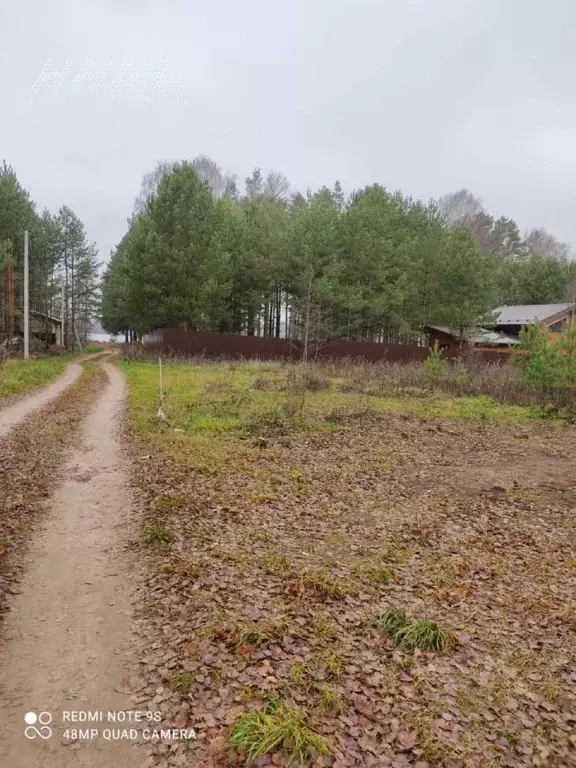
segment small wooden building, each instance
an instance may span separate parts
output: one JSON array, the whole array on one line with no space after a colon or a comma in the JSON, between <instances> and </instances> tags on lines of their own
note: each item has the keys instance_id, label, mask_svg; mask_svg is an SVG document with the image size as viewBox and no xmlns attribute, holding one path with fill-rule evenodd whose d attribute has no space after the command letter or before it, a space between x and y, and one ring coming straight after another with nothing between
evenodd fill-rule
<instances>
[{"instance_id":1,"label":"small wooden building","mask_svg":"<svg viewBox=\"0 0 576 768\"><path fill-rule=\"evenodd\" d=\"M434 346L437 342L440 349L444 351L447 356L456 356L463 352L475 350L480 351L508 352L511 347L518 346L519 342L518 338L502 332L480 328L467 329L463 338L456 332L447 327L427 325L424 329L428 335L430 346Z\"/></svg>"},{"instance_id":2,"label":"small wooden building","mask_svg":"<svg viewBox=\"0 0 576 768\"><path fill-rule=\"evenodd\" d=\"M62 323L61 319L53 317L45 313L30 309L29 316L30 335L34 338L38 339L49 345L65 346L62 332ZM23 318L19 315L16 319L16 334L23 335Z\"/></svg>"}]
</instances>

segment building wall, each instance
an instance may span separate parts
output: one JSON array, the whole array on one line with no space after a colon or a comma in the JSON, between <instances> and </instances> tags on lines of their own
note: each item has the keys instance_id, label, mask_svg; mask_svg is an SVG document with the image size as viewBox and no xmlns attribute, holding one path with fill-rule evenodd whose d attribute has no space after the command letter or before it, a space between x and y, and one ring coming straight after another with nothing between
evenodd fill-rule
<instances>
[{"instance_id":1,"label":"building wall","mask_svg":"<svg viewBox=\"0 0 576 768\"><path fill-rule=\"evenodd\" d=\"M452 336L436 329L428 333L430 346L432 347L437 343L445 357L456 357L463 353L463 346L467 347L467 345L463 345Z\"/></svg>"}]
</instances>

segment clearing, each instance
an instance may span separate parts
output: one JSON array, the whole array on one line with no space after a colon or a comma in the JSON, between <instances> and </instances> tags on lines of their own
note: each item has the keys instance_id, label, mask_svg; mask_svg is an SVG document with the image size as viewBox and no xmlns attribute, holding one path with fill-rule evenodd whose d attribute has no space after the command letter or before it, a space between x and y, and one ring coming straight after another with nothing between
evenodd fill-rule
<instances>
[{"instance_id":1,"label":"clearing","mask_svg":"<svg viewBox=\"0 0 576 768\"><path fill-rule=\"evenodd\" d=\"M140 666L145 682L141 701L152 700L172 723L197 728L198 741L152 752L150 766L246 764L251 755L258 765L284 765L288 755L328 766L576 766L576 482L574 472L576 429L558 420L537 418L539 410L499 404L486 397L455 398L414 389L400 395L376 372L368 383L361 378L365 369L273 364L168 365L165 370L165 421L158 421L157 367L148 363L123 362L130 383L129 416L142 518L142 553L150 570L140 592L145 610L139 626L147 648Z\"/></svg>"}]
</instances>

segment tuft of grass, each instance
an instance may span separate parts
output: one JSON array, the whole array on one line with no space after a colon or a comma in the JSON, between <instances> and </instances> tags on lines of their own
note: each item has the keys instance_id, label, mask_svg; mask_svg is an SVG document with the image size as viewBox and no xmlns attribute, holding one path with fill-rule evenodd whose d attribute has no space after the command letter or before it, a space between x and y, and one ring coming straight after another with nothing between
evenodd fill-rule
<instances>
[{"instance_id":1,"label":"tuft of grass","mask_svg":"<svg viewBox=\"0 0 576 768\"><path fill-rule=\"evenodd\" d=\"M177 575L184 578L189 577L196 579L199 579L209 571L208 566L204 563L200 563L189 560L181 560L179 561L167 563L162 566L162 572L171 575Z\"/></svg>"},{"instance_id":2,"label":"tuft of grass","mask_svg":"<svg viewBox=\"0 0 576 768\"><path fill-rule=\"evenodd\" d=\"M189 693L195 681L195 677L192 673L186 672L179 672L168 678L168 683L178 692L185 695Z\"/></svg>"},{"instance_id":3,"label":"tuft of grass","mask_svg":"<svg viewBox=\"0 0 576 768\"><path fill-rule=\"evenodd\" d=\"M252 435L265 436L286 434L289 427L288 419L286 413L277 406L272 406L262 411L249 414L244 424L245 431Z\"/></svg>"},{"instance_id":4,"label":"tuft of grass","mask_svg":"<svg viewBox=\"0 0 576 768\"><path fill-rule=\"evenodd\" d=\"M291 666L289 676L290 680L294 685L301 686L308 688L312 685L316 685L317 679L335 681L340 679L342 672L342 664L339 658L335 653L329 652L321 652L313 655L308 661L302 662L296 662Z\"/></svg>"},{"instance_id":5,"label":"tuft of grass","mask_svg":"<svg viewBox=\"0 0 576 768\"><path fill-rule=\"evenodd\" d=\"M233 633L233 626L231 622L223 613L216 611L211 619L203 624L203 625L198 631L199 636L208 638L214 641L228 641Z\"/></svg>"},{"instance_id":6,"label":"tuft of grass","mask_svg":"<svg viewBox=\"0 0 576 768\"><path fill-rule=\"evenodd\" d=\"M409 624L409 619L406 612L402 609L394 608L381 615L377 621L378 630L389 637L394 639L398 632Z\"/></svg>"},{"instance_id":7,"label":"tuft of grass","mask_svg":"<svg viewBox=\"0 0 576 768\"><path fill-rule=\"evenodd\" d=\"M262 376L257 376L254 380L252 386L253 389L263 391L280 391L285 387L285 383L281 379Z\"/></svg>"},{"instance_id":8,"label":"tuft of grass","mask_svg":"<svg viewBox=\"0 0 576 768\"><path fill-rule=\"evenodd\" d=\"M251 623L241 628L236 634L235 641L236 646L249 645L257 647L261 647L267 644L272 638L265 632L259 629L255 623Z\"/></svg>"},{"instance_id":9,"label":"tuft of grass","mask_svg":"<svg viewBox=\"0 0 576 768\"><path fill-rule=\"evenodd\" d=\"M357 587L351 582L347 580L333 577L327 574L316 572L305 572L300 579L301 586L305 589L310 591L322 598L342 599L348 595L355 596L358 592Z\"/></svg>"},{"instance_id":10,"label":"tuft of grass","mask_svg":"<svg viewBox=\"0 0 576 768\"><path fill-rule=\"evenodd\" d=\"M286 555L273 555L261 558L262 565L269 570L279 575L285 575L291 572L293 568L293 563Z\"/></svg>"},{"instance_id":11,"label":"tuft of grass","mask_svg":"<svg viewBox=\"0 0 576 768\"><path fill-rule=\"evenodd\" d=\"M172 495L158 498L153 503L152 508L156 511L167 511L175 509L180 510L186 508L189 502L189 499L187 495L183 493L177 493Z\"/></svg>"},{"instance_id":12,"label":"tuft of grass","mask_svg":"<svg viewBox=\"0 0 576 768\"><path fill-rule=\"evenodd\" d=\"M231 729L227 742L228 749L242 751L248 763L276 751L281 750L286 756L288 765L305 762L315 753L322 755L330 753L326 740L309 725L301 711L281 700L273 700L264 711L251 712L238 718Z\"/></svg>"},{"instance_id":13,"label":"tuft of grass","mask_svg":"<svg viewBox=\"0 0 576 768\"><path fill-rule=\"evenodd\" d=\"M274 540L274 535L269 531L265 529L257 528L251 528L248 532L248 537L251 541L258 542L270 542Z\"/></svg>"},{"instance_id":14,"label":"tuft of grass","mask_svg":"<svg viewBox=\"0 0 576 768\"><path fill-rule=\"evenodd\" d=\"M355 574L361 581L376 583L387 584L394 578L394 571L391 569L383 567L378 567L369 565L359 564L354 569Z\"/></svg>"},{"instance_id":15,"label":"tuft of grass","mask_svg":"<svg viewBox=\"0 0 576 768\"><path fill-rule=\"evenodd\" d=\"M441 652L449 648L453 641L453 636L451 631L439 625L435 620L425 619L413 622L399 629L394 635L394 640L399 648L403 650L410 651L418 649L422 651L434 651Z\"/></svg>"},{"instance_id":16,"label":"tuft of grass","mask_svg":"<svg viewBox=\"0 0 576 768\"><path fill-rule=\"evenodd\" d=\"M315 617L314 622L314 629L316 637L321 641L330 641L336 639L338 635L337 629L336 628L328 616L321 614Z\"/></svg>"},{"instance_id":17,"label":"tuft of grass","mask_svg":"<svg viewBox=\"0 0 576 768\"><path fill-rule=\"evenodd\" d=\"M379 631L392 639L398 648L407 651L413 651L417 649L423 651L443 651L450 647L453 641L453 636L450 630L441 626L435 621L430 619L418 620L411 620L403 609L393 608L381 616L377 621L377 627Z\"/></svg>"},{"instance_id":18,"label":"tuft of grass","mask_svg":"<svg viewBox=\"0 0 576 768\"><path fill-rule=\"evenodd\" d=\"M302 385L307 391L318 392L330 388L331 383L329 378L314 373L306 372L302 378Z\"/></svg>"},{"instance_id":19,"label":"tuft of grass","mask_svg":"<svg viewBox=\"0 0 576 768\"><path fill-rule=\"evenodd\" d=\"M173 531L168 525L161 523L157 523L155 524L143 524L141 528L142 534L147 543L158 546L164 547L168 547L172 544L174 537Z\"/></svg>"},{"instance_id":20,"label":"tuft of grass","mask_svg":"<svg viewBox=\"0 0 576 768\"><path fill-rule=\"evenodd\" d=\"M328 715L337 715L344 711L346 707L346 701L342 694L337 691L328 683L323 683L318 686L319 700L317 706L321 713Z\"/></svg>"}]
</instances>

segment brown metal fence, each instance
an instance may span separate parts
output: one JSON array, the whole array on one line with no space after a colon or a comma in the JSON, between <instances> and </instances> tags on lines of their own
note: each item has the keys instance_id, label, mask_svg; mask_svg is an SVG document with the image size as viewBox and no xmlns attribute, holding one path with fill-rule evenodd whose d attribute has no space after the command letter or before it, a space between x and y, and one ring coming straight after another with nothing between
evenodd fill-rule
<instances>
[{"instance_id":1,"label":"brown metal fence","mask_svg":"<svg viewBox=\"0 0 576 768\"><path fill-rule=\"evenodd\" d=\"M167 353L204 356L213 358L301 360L303 356L303 341L206 332L191 331L180 329L164 329L154 333L144 342L149 346L155 347ZM424 346L339 340L309 344L308 358L312 360L347 359L361 359L373 362L383 361L398 362L422 361L428 356L428 348ZM445 357L453 358L457 356L452 350Z\"/></svg>"}]
</instances>

